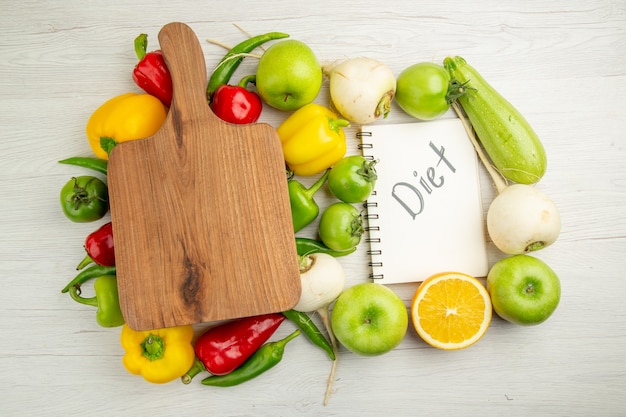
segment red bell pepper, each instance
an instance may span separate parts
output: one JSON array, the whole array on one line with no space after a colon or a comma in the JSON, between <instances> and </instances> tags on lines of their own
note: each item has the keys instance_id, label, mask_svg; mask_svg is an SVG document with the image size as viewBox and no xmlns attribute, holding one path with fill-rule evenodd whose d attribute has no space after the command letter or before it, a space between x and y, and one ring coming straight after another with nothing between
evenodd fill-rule
<instances>
[{"instance_id":1,"label":"red bell pepper","mask_svg":"<svg viewBox=\"0 0 626 417\"><path fill-rule=\"evenodd\" d=\"M207 371L215 375L225 375L235 370L241 365L270 338L285 319L285 315L278 313L267 314L237 319L219 324L209 329L198 338L195 344L196 363L192 367L181 379L187 385L195 375L202 371Z\"/></svg>"},{"instance_id":2,"label":"red bell pepper","mask_svg":"<svg viewBox=\"0 0 626 417\"><path fill-rule=\"evenodd\" d=\"M247 84L255 81L255 75L250 75L242 79L238 85L234 85L222 84L216 89L210 102L210 106L214 113L221 119L228 122L236 124L247 124L256 122L260 117L262 110L262 102L260 97L254 92L247 89Z\"/></svg>"},{"instance_id":3,"label":"red bell pepper","mask_svg":"<svg viewBox=\"0 0 626 417\"><path fill-rule=\"evenodd\" d=\"M84 259L78 264L77 269L82 269L87 265L93 262L102 266L115 266L115 258L112 223L108 222L90 234L86 237L84 247L87 253Z\"/></svg>"},{"instance_id":4,"label":"red bell pepper","mask_svg":"<svg viewBox=\"0 0 626 417\"><path fill-rule=\"evenodd\" d=\"M171 76L165 62L161 51L157 50L147 53L147 34L140 34L135 40L135 51L139 60L132 73L132 77L136 84L147 93L156 97L167 107L171 107L172 94L173 90Z\"/></svg>"}]
</instances>

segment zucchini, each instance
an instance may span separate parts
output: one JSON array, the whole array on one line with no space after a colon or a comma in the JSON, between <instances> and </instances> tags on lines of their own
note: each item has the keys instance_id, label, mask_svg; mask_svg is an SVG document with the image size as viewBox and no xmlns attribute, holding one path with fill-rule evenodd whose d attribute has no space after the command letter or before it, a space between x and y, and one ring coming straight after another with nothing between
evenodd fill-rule
<instances>
[{"instance_id":1,"label":"zucchini","mask_svg":"<svg viewBox=\"0 0 626 417\"><path fill-rule=\"evenodd\" d=\"M546 153L541 142L527 121L517 109L484 80L482 76L460 56L444 58L444 66L448 71L452 80L466 87L466 92L457 99L470 121L485 151L498 171L507 179L516 183L531 184L538 182L545 173L547 165Z\"/></svg>"}]
</instances>

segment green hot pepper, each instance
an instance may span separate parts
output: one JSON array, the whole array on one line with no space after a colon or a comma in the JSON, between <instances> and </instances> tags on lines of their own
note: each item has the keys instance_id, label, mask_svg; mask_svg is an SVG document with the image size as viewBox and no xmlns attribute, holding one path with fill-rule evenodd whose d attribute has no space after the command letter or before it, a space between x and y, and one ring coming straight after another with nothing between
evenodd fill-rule
<instances>
[{"instance_id":1,"label":"green hot pepper","mask_svg":"<svg viewBox=\"0 0 626 417\"><path fill-rule=\"evenodd\" d=\"M226 375L214 376L210 376L202 380L203 385L226 387L238 385L254 378L258 376L277 365L282 360L286 344L293 339L300 335L301 331L298 329L282 340L267 343L262 346L238 368Z\"/></svg>"},{"instance_id":2,"label":"green hot pepper","mask_svg":"<svg viewBox=\"0 0 626 417\"><path fill-rule=\"evenodd\" d=\"M240 64L245 56L259 46L269 41L289 37L288 34L277 32L271 32L264 34L249 38L235 46L223 57L209 79L206 92L207 98L210 102L216 90L220 86L228 83L233 74Z\"/></svg>"},{"instance_id":3,"label":"green hot pepper","mask_svg":"<svg viewBox=\"0 0 626 417\"><path fill-rule=\"evenodd\" d=\"M294 232L297 232L315 220L319 214L319 207L314 198L315 193L319 190L326 181L330 171L328 168L323 175L308 189L301 183L294 179L288 179L288 188Z\"/></svg>"},{"instance_id":4,"label":"green hot pepper","mask_svg":"<svg viewBox=\"0 0 626 417\"><path fill-rule=\"evenodd\" d=\"M309 238L301 237L296 237L296 243L297 253L299 256L303 256L315 253L324 253L330 255L334 257L339 257L348 255L356 251L357 245L347 250L339 251L331 249L322 242L318 240Z\"/></svg>"},{"instance_id":5,"label":"green hot pepper","mask_svg":"<svg viewBox=\"0 0 626 417\"><path fill-rule=\"evenodd\" d=\"M125 322L120 308L118 291L116 277L112 275L105 275L96 279L94 283L95 296L89 298L81 297L80 292L80 284L73 285L70 289L69 292L72 299L82 304L97 307L96 320L99 325L103 327L115 327L123 325Z\"/></svg>"},{"instance_id":6,"label":"green hot pepper","mask_svg":"<svg viewBox=\"0 0 626 417\"><path fill-rule=\"evenodd\" d=\"M91 157L73 157L58 161L58 162L62 164L73 165L91 169L103 174L107 174L108 161L99 158Z\"/></svg>"},{"instance_id":7,"label":"green hot pepper","mask_svg":"<svg viewBox=\"0 0 626 417\"><path fill-rule=\"evenodd\" d=\"M68 292L73 286L80 285L85 282L91 279L96 278L107 275L116 275L116 266L102 266L96 264L82 270L77 274L75 278L70 281L60 292L64 293Z\"/></svg>"},{"instance_id":8,"label":"green hot pepper","mask_svg":"<svg viewBox=\"0 0 626 417\"><path fill-rule=\"evenodd\" d=\"M297 311L292 309L293 310L284 311L282 314L295 324L312 343L325 351L331 360L335 360L336 357L332 346L328 339L324 336L316 325L306 313Z\"/></svg>"}]
</instances>

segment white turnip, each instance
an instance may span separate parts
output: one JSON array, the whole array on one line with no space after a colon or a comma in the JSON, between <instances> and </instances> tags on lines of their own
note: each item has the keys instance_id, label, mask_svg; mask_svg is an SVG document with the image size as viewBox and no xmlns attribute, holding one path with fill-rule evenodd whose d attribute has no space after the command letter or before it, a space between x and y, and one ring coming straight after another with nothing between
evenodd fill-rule
<instances>
[{"instance_id":1,"label":"white turnip","mask_svg":"<svg viewBox=\"0 0 626 417\"><path fill-rule=\"evenodd\" d=\"M327 308L339 295L345 287L345 274L342 266L337 259L330 255L322 253L314 253L300 258L300 274L302 290L300 299L293 309L302 312L312 312Z\"/></svg>"},{"instance_id":2,"label":"white turnip","mask_svg":"<svg viewBox=\"0 0 626 417\"><path fill-rule=\"evenodd\" d=\"M494 199L489 208L487 216L487 226L488 232L495 246L503 252L511 255L528 253L548 246L557 240L560 232L560 214L552 200L532 185L514 184L507 187Z\"/></svg>"},{"instance_id":3,"label":"white turnip","mask_svg":"<svg viewBox=\"0 0 626 417\"><path fill-rule=\"evenodd\" d=\"M373 122L381 116L386 118L391 108L391 103L394 97L396 89L396 79L390 68L384 64L374 59L363 57L358 57L345 60L335 65L328 65L323 68L324 72L329 78L329 90L332 102L336 110L349 121L363 125Z\"/></svg>"}]
</instances>

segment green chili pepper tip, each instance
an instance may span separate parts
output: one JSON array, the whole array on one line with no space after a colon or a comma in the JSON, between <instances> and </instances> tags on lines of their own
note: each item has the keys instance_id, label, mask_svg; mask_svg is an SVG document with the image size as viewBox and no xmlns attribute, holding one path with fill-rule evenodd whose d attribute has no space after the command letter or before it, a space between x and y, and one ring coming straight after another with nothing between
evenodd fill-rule
<instances>
[{"instance_id":1,"label":"green chili pepper tip","mask_svg":"<svg viewBox=\"0 0 626 417\"><path fill-rule=\"evenodd\" d=\"M134 47L136 55L139 61L140 61L145 57L147 53L148 35L146 34L140 34L135 38L134 43Z\"/></svg>"},{"instance_id":2,"label":"green chili pepper tip","mask_svg":"<svg viewBox=\"0 0 626 417\"><path fill-rule=\"evenodd\" d=\"M106 175L107 171L108 161L98 158L90 157L73 157L58 161L58 162L62 164L73 165L91 169Z\"/></svg>"},{"instance_id":3,"label":"green chili pepper tip","mask_svg":"<svg viewBox=\"0 0 626 417\"><path fill-rule=\"evenodd\" d=\"M181 382L186 385L191 383L192 379L197 375L202 372L206 372L206 368L202 362L196 357L193 364L189 370L181 377Z\"/></svg>"}]
</instances>

